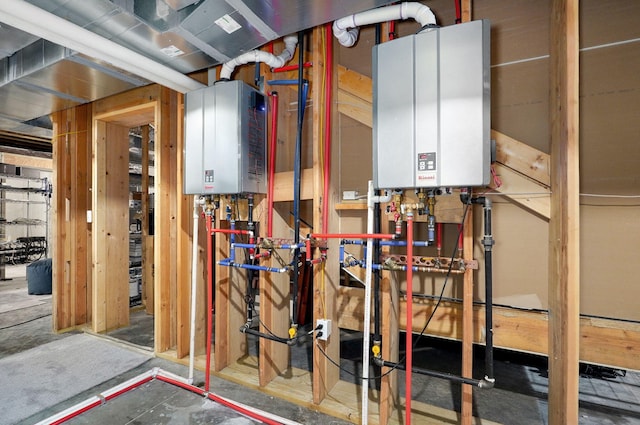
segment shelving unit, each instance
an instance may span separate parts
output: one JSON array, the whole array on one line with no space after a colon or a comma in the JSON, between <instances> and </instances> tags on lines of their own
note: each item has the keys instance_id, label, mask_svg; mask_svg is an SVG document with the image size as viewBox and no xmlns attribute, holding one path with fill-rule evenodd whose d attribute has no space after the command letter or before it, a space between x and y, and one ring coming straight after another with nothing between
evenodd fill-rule
<instances>
[{"instance_id":1,"label":"shelving unit","mask_svg":"<svg viewBox=\"0 0 640 425\"><path fill-rule=\"evenodd\" d=\"M6 280L5 265L28 263L47 256L48 252L47 243L47 237L49 229L49 212L51 189L51 184L48 178L41 177L38 170L27 169L0 163L0 279ZM32 211L37 204L39 211ZM34 227L45 229L34 231Z\"/></svg>"}]
</instances>

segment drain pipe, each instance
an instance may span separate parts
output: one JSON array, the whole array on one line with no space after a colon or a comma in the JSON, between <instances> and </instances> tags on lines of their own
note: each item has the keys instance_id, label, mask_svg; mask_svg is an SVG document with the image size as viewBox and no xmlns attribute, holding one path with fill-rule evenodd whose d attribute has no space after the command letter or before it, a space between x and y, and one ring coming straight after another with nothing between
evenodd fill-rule
<instances>
[{"instance_id":1,"label":"drain pipe","mask_svg":"<svg viewBox=\"0 0 640 425\"><path fill-rule=\"evenodd\" d=\"M220 74L220 81L227 81L231 79L231 75L237 66L253 62L261 62L266 64L272 68L280 68L287 62L293 58L298 41L298 37L294 35L284 37L285 48L277 57L271 53L259 50L253 50L243 54L223 64Z\"/></svg>"},{"instance_id":2,"label":"drain pipe","mask_svg":"<svg viewBox=\"0 0 640 425\"><path fill-rule=\"evenodd\" d=\"M367 240L365 281L363 339L363 360L362 383L361 387L362 401L362 425L367 425L368 421L368 401L369 379L370 349L370 334L372 286L373 256L373 238L368 236ZM377 203L389 202L392 196L388 193L384 196L376 196L374 190L372 181L368 181L367 212L367 233L371 236L374 230L374 210ZM389 237L394 235L385 235Z\"/></svg>"},{"instance_id":3,"label":"drain pipe","mask_svg":"<svg viewBox=\"0 0 640 425\"><path fill-rule=\"evenodd\" d=\"M196 304L197 298L196 294L197 284L197 273L196 275L198 258L198 235L199 213L200 206L203 204L203 198L195 196L194 197L192 251L191 284L190 322L190 331L189 366L188 383L193 383L195 357L195 338Z\"/></svg>"},{"instance_id":4,"label":"drain pipe","mask_svg":"<svg viewBox=\"0 0 640 425\"><path fill-rule=\"evenodd\" d=\"M477 197L470 201L475 204L482 204L484 213L484 236L482 242L484 247L485 261L485 327L486 331L485 342L485 376L484 380L492 385L495 381L494 373L493 350L493 339L492 290L492 247L495 243L492 234L492 201L487 197Z\"/></svg>"},{"instance_id":5,"label":"drain pipe","mask_svg":"<svg viewBox=\"0 0 640 425\"><path fill-rule=\"evenodd\" d=\"M435 16L428 6L415 2L405 2L400 4L374 9L344 17L338 20L334 21L333 28L334 35L343 46L350 47L354 45L358 38L360 26L396 20L404 20L409 18L413 18L423 27L436 24Z\"/></svg>"}]
</instances>

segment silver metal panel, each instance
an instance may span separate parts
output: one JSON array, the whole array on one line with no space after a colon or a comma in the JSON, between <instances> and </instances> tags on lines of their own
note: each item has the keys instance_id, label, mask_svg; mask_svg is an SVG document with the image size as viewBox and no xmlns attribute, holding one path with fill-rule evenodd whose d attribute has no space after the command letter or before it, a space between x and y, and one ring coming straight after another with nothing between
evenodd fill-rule
<instances>
[{"instance_id":1,"label":"silver metal panel","mask_svg":"<svg viewBox=\"0 0 640 425\"><path fill-rule=\"evenodd\" d=\"M112 40L131 28L141 24L140 22L132 13L123 11L114 11L116 12L104 16L103 19L97 20L86 24L84 28L97 34L107 39Z\"/></svg>"},{"instance_id":2,"label":"silver metal panel","mask_svg":"<svg viewBox=\"0 0 640 425\"><path fill-rule=\"evenodd\" d=\"M190 194L209 194L266 193L266 115L264 95L241 81L236 80L218 84L187 93L185 97L185 105L184 192Z\"/></svg>"},{"instance_id":3,"label":"silver metal panel","mask_svg":"<svg viewBox=\"0 0 640 425\"><path fill-rule=\"evenodd\" d=\"M428 30L374 47L374 185L378 188L450 187L481 186L488 184L490 175L490 104L489 21L475 21L469 23Z\"/></svg>"},{"instance_id":4,"label":"silver metal panel","mask_svg":"<svg viewBox=\"0 0 640 425\"><path fill-rule=\"evenodd\" d=\"M50 139L52 138L52 130L40 127L29 125L22 122L18 120L8 118L0 115L0 127L3 131L7 131L19 134Z\"/></svg>"},{"instance_id":5,"label":"silver metal panel","mask_svg":"<svg viewBox=\"0 0 640 425\"><path fill-rule=\"evenodd\" d=\"M78 63L72 60L63 60L22 78L21 82L62 94L69 94L76 98L82 99L87 102L131 89L146 83L144 80L140 80L140 84L133 84L115 77L104 72L99 68L88 67L83 63Z\"/></svg>"},{"instance_id":6,"label":"silver metal panel","mask_svg":"<svg viewBox=\"0 0 640 425\"><path fill-rule=\"evenodd\" d=\"M165 1L169 6L175 10L179 10L198 2L200 0L165 0Z\"/></svg>"},{"instance_id":7,"label":"silver metal panel","mask_svg":"<svg viewBox=\"0 0 640 425\"><path fill-rule=\"evenodd\" d=\"M442 186L483 186L489 184L490 174L490 45L490 26L487 20L480 20L461 25L453 25L449 31L440 31L440 71L442 76L440 85L441 113L440 138L442 157L441 178Z\"/></svg>"},{"instance_id":8,"label":"silver metal panel","mask_svg":"<svg viewBox=\"0 0 640 425\"><path fill-rule=\"evenodd\" d=\"M268 25L276 33L282 36L319 25L356 13L391 3L394 1L382 0L334 0L312 1L286 0L233 0L233 2L242 1L257 16Z\"/></svg>"},{"instance_id":9,"label":"silver metal panel","mask_svg":"<svg viewBox=\"0 0 640 425\"><path fill-rule=\"evenodd\" d=\"M0 112L6 116L25 121L40 117L55 111L91 101L147 84L146 80L135 78L131 75L105 64L94 63L82 55L75 57L70 50L44 40L38 40L2 61L3 65L0 69L3 73L0 77L0 92L4 94L0 102Z\"/></svg>"},{"instance_id":10,"label":"silver metal panel","mask_svg":"<svg viewBox=\"0 0 640 425\"><path fill-rule=\"evenodd\" d=\"M373 120L374 124L373 139L373 173L374 185L384 184L384 188L407 187L413 187L413 174L407 171L413 169L412 160L414 156L415 122L415 116L413 112L413 98L415 90L413 83L413 68L406 63L413 50L414 37L403 37L388 43L384 43L373 49Z\"/></svg>"},{"instance_id":11,"label":"silver metal panel","mask_svg":"<svg viewBox=\"0 0 640 425\"><path fill-rule=\"evenodd\" d=\"M81 27L85 27L91 23L99 21L104 21L106 17L117 11L118 7L112 2L108 0L28 0L28 2L69 21Z\"/></svg>"},{"instance_id":12,"label":"silver metal panel","mask_svg":"<svg viewBox=\"0 0 640 425\"><path fill-rule=\"evenodd\" d=\"M34 42L38 39L37 37L4 24L0 25L0 59L7 57Z\"/></svg>"},{"instance_id":13,"label":"silver metal panel","mask_svg":"<svg viewBox=\"0 0 640 425\"><path fill-rule=\"evenodd\" d=\"M42 116L48 114L52 111L57 111L75 106L80 102L75 102L68 99L64 99L56 96L43 90L34 89L29 86L23 86L14 83L0 87L0 114L1 114L13 119L24 121Z\"/></svg>"},{"instance_id":14,"label":"silver metal panel","mask_svg":"<svg viewBox=\"0 0 640 425\"><path fill-rule=\"evenodd\" d=\"M243 16L227 3L219 0L204 0L193 13L184 19L180 25L184 29L192 33L204 42L213 46L223 54L231 58L236 57L243 53L254 49L270 41L266 38ZM238 24L240 28L233 32L229 33L216 23L217 19L227 16Z\"/></svg>"},{"instance_id":15,"label":"silver metal panel","mask_svg":"<svg viewBox=\"0 0 640 425\"><path fill-rule=\"evenodd\" d=\"M322 24L347 15L391 3L387 0L177 0L25 0L30 3L73 23L184 73L206 69L261 46L272 39ZM30 46L35 38L23 32L1 25L0 30L0 87L9 84L15 87L1 88L0 113L8 112L14 120L30 120L40 113L47 115L57 110L88 100L110 95L147 82L135 76L106 64L64 51L64 59L75 63L56 64L61 58L56 56L61 50ZM229 34L213 22L227 13L241 25L241 29ZM19 51L21 56L14 64L8 58ZM166 47L169 52L179 50L184 53L171 56L163 52ZM63 81L62 72L71 72L70 81ZM17 81L24 77L27 69L32 74L28 80ZM46 73L39 68L54 67ZM85 70L77 67L86 64Z\"/></svg>"}]
</instances>

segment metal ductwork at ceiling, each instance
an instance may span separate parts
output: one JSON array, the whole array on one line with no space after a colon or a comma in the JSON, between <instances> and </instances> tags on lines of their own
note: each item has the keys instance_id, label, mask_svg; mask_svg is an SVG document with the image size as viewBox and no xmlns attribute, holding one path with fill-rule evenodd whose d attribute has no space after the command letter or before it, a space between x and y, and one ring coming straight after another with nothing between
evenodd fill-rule
<instances>
[{"instance_id":1,"label":"metal ductwork at ceiling","mask_svg":"<svg viewBox=\"0 0 640 425\"><path fill-rule=\"evenodd\" d=\"M27 3L151 60L160 67L165 66L183 75L215 66L286 35L332 21L343 16L391 3L386 0L145 0L17 0L10 3ZM96 55L83 54L64 45L55 44L7 24L11 10L3 0L4 6L0 5L0 141L3 133L47 140L51 138L50 113L92 101L157 81L136 75L124 66L116 67Z\"/></svg>"}]
</instances>

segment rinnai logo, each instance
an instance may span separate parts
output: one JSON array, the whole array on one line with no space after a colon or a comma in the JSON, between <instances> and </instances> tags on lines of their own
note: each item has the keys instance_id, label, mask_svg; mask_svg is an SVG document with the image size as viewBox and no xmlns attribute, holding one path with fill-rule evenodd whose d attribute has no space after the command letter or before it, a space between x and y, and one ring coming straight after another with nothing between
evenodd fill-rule
<instances>
[{"instance_id":1,"label":"rinnai logo","mask_svg":"<svg viewBox=\"0 0 640 425\"><path fill-rule=\"evenodd\" d=\"M204 188L206 190L213 190L214 188L214 186L212 185L205 185Z\"/></svg>"},{"instance_id":2,"label":"rinnai logo","mask_svg":"<svg viewBox=\"0 0 640 425\"><path fill-rule=\"evenodd\" d=\"M435 180L435 175L419 175L418 178L418 180Z\"/></svg>"}]
</instances>

